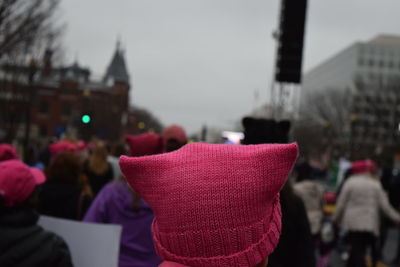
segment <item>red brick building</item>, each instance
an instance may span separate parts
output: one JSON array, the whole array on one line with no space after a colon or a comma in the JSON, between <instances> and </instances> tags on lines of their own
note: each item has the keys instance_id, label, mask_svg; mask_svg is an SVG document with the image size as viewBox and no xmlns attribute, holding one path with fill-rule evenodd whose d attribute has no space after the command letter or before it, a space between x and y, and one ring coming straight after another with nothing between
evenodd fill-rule
<instances>
[{"instance_id":1,"label":"red brick building","mask_svg":"<svg viewBox=\"0 0 400 267\"><path fill-rule=\"evenodd\" d=\"M3 65L0 71L0 134L10 140L22 138L28 110L31 116L31 137L35 139L46 139L65 134L75 136L79 138L88 139L93 136L108 140L117 140L122 135L127 119L129 104L130 81L124 57L124 52L118 44L114 55L102 79L97 81L92 79L90 70L81 66L76 62L70 66L52 68L51 51L47 51L44 56L43 61L40 65L35 67L11 65ZM85 124L81 121L82 115L89 115L91 119L89 123Z\"/></svg>"}]
</instances>

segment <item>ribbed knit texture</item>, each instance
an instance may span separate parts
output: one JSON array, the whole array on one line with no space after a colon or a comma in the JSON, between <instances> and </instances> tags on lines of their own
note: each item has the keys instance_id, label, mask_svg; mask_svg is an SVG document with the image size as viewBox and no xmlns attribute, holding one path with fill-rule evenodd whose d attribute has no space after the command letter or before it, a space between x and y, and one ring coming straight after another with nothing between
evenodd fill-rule
<instances>
[{"instance_id":1,"label":"ribbed knit texture","mask_svg":"<svg viewBox=\"0 0 400 267\"><path fill-rule=\"evenodd\" d=\"M279 192L283 186L298 154L297 144L279 145L251 145L247 146L215 145L195 143L187 145L178 151L159 155L135 158L121 157L120 162L121 169L134 191L143 197L154 210L156 219L153 223L153 236L159 256L164 259L194 267L254 266L267 257L275 248L279 239L281 228L281 215L279 201Z\"/></svg>"}]
</instances>

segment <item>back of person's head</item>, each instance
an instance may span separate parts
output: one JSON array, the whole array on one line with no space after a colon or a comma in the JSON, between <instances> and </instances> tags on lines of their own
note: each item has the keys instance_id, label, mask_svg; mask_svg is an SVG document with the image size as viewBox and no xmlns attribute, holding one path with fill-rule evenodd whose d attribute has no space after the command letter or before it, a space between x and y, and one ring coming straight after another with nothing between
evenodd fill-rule
<instances>
[{"instance_id":1,"label":"back of person's head","mask_svg":"<svg viewBox=\"0 0 400 267\"><path fill-rule=\"evenodd\" d=\"M147 134L133 135L125 135L125 139L128 144L130 148L130 155L136 157L153 155L158 154L163 152L163 144L161 136L153 133L145 133ZM132 196L132 207L134 211L139 211L139 204L141 199L139 195L131 190Z\"/></svg>"},{"instance_id":2,"label":"back of person's head","mask_svg":"<svg viewBox=\"0 0 400 267\"><path fill-rule=\"evenodd\" d=\"M200 143L191 143L174 152L144 157L121 157L120 162L121 169L130 185L150 206L154 210L153 237L158 254L164 260L190 266L204 267L215 266L232 266L253 267L267 258L277 245L281 230L281 213L279 201L279 193L286 181L298 154L297 144L276 144L249 146L215 145Z\"/></svg>"},{"instance_id":3,"label":"back of person's head","mask_svg":"<svg viewBox=\"0 0 400 267\"><path fill-rule=\"evenodd\" d=\"M115 157L119 157L127 154L127 150L125 144L122 142L117 142L112 145L110 149L110 154Z\"/></svg>"},{"instance_id":4,"label":"back of person's head","mask_svg":"<svg viewBox=\"0 0 400 267\"><path fill-rule=\"evenodd\" d=\"M0 192L1 202L2 208L12 208L27 202L35 190L37 186L45 181L45 175L39 170L35 168L31 168L22 162L18 160L8 160L0 162Z\"/></svg>"},{"instance_id":5,"label":"back of person's head","mask_svg":"<svg viewBox=\"0 0 400 267\"><path fill-rule=\"evenodd\" d=\"M80 159L78 155L72 152L63 152L55 157L50 164L47 171L48 180L53 182L68 183L78 183L82 168Z\"/></svg>"},{"instance_id":6,"label":"back of person's head","mask_svg":"<svg viewBox=\"0 0 400 267\"><path fill-rule=\"evenodd\" d=\"M248 117L244 117L242 122L244 129L244 138L242 142L244 144L255 144L278 143L288 143L289 137L289 133L291 125L290 121L285 120L278 122L272 119L259 119Z\"/></svg>"},{"instance_id":7,"label":"back of person's head","mask_svg":"<svg viewBox=\"0 0 400 267\"><path fill-rule=\"evenodd\" d=\"M176 125L172 125L170 126L165 128L162 134L162 136L164 140L164 150L167 152L171 152L176 150L180 148L186 144L187 142L187 136L185 131L182 126Z\"/></svg>"},{"instance_id":8,"label":"back of person's head","mask_svg":"<svg viewBox=\"0 0 400 267\"><path fill-rule=\"evenodd\" d=\"M92 154L90 155L89 160L89 169L93 172L97 174L104 174L109 169L109 165L107 159L108 153L106 144L100 141L95 144L95 147Z\"/></svg>"},{"instance_id":9,"label":"back of person's head","mask_svg":"<svg viewBox=\"0 0 400 267\"><path fill-rule=\"evenodd\" d=\"M313 169L311 165L308 162L304 162L299 164L295 167L296 175L297 173L296 181L299 182L306 180L312 180L313 178Z\"/></svg>"},{"instance_id":10,"label":"back of person's head","mask_svg":"<svg viewBox=\"0 0 400 267\"><path fill-rule=\"evenodd\" d=\"M15 149L12 145L4 143L3 143L1 144L0 145L0 162L2 161L9 160L18 159L18 157L17 153Z\"/></svg>"},{"instance_id":11,"label":"back of person's head","mask_svg":"<svg viewBox=\"0 0 400 267\"><path fill-rule=\"evenodd\" d=\"M130 149L130 156L134 156L134 157L150 155L161 153L163 152L163 142L162 138L158 135L154 133L144 133L146 134L132 135L127 135L125 136L125 140L128 145Z\"/></svg>"},{"instance_id":12,"label":"back of person's head","mask_svg":"<svg viewBox=\"0 0 400 267\"><path fill-rule=\"evenodd\" d=\"M351 168L351 173L352 175L363 174L370 174L372 175L376 173L378 168L375 162L371 160L360 160L352 163Z\"/></svg>"}]
</instances>

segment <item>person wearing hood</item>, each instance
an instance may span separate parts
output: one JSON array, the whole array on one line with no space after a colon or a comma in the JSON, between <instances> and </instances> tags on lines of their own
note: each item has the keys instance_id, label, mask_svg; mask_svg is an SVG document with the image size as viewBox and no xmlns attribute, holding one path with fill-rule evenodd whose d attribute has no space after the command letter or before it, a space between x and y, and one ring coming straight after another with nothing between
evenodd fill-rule
<instances>
[{"instance_id":1,"label":"person wearing hood","mask_svg":"<svg viewBox=\"0 0 400 267\"><path fill-rule=\"evenodd\" d=\"M37 187L45 181L45 176L40 170L30 167L18 160L17 159L0 161L0 266L5 266L22 267L26 266L33 267L73 267L72 262L68 246L62 238L55 234L47 231L37 224L39 218L38 214L34 211L37 193Z\"/></svg>"},{"instance_id":2,"label":"person wearing hood","mask_svg":"<svg viewBox=\"0 0 400 267\"><path fill-rule=\"evenodd\" d=\"M86 211L90 205L91 201L91 197L84 192L80 179L82 169L80 160L78 155L72 152L63 152L55 157L52 161L47 171L48 180L42 186L39 196L38 210L40 214L61 218L76 220L81 220Z\"/></svg>"},{"instance_id":3,"label":"person wearing hood","mask_svg":"<svg viewBox=\"0 0 400 267\"><path fill-rule=\"evenodd\" d=\"M156 254L151 236L151 224L154 216L152 211L143 199L129 188L125 180L120 179L105 186L99 193L84 218L84 222L119 224L123 227L120 246L119 267L126 267L130 266L141 267L146 267L157 266L161 261ZM163 145L161 137L155 134L143 134L135 136L126 136L125 139L129 145L130 149L130 155L134 157L157 154L162 152Z\"/></svg>"}]
</instances>

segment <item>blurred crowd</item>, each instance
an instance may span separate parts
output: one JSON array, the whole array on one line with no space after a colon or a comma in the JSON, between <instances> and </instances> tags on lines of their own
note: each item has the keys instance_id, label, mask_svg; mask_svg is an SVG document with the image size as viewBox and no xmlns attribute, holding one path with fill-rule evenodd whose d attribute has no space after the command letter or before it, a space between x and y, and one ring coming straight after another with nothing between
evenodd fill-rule
<instances>
[{"instance_id":1,"label":"blurred crowd","mask_svg":"<svg viewBox=\"0 0 400 267\"><path fill-rule=\"evenodd\" d=\"M101 140L87 142L66 139L57 141L39 149L26 151L24 162L11 144L0 144L0 266L73 266L68 245L61 237L44 229L37 224L40 215L93 223L117 224L122 226L119 266L219 266L318 267L331 266L330 259L333 252L339 253L349 267L366 267L366 255L370 256L372 266L376 266L382 255L389 228L400 226L400 162L394 160L390 167L380 168L373 160L361 159L348 164L338 179L338 161L317 161L301 157L297 158L286 151L289 146L290 123L246 117L243 121L244 137L240 146L234 144L190 146L184 129L176 125L169 126L160 134L151 133L124 136L123 141L111 144ZM266 217L259 220L264 222L265 218L277 218L275 234L271 236L271 224L253 232L250 240L241 229L254 227L247 220L241 219L261 205L263 197L248 197L246 189L251 186L252 194L270 194L271 200L265 206ZM224 241L210 240L202 227L208 227L219 233L229 226L234 237L223 235ZM220 197L217 202L205 199L201 194L208 195L207 188L214 188ZM263 247L254 237L260 232L268 232L268 239ZM270 182L266 185L258 184L250 179L260 174ZM400 240L398 240L397 251L392 260L400 266ZM228 214L218 210L222 204L228 211L236 200L239 205ZM231 184L236 172L244 178L240 184ZM187 229L177 236L172 236L172 232L178 232L176 223ZM264 144L287 144L269 148L267 153L262 150ZM278 195L281 208L277 209L272 200ZM203 176L204 173L217 174L211 181ZM195 238L186 236L189 230L198 234ZM209 242L216 245L215 251L208 251ZM274 186L267 187L276 179L282 182ZM188 222L186 212L196 215ZM137 182L140 177L155 183ZM128 156L125 163L119 163L121 156ZM253 221L258 223L258 217L253 215ZM264 251L255 253L253 247ZM155 176L164 178L157 182ZM222 166L233 165L225 170ZM207 219L200 220L205 213ZM152 225L155 215L157 222Z\"/></svg>"}]
</instances>

